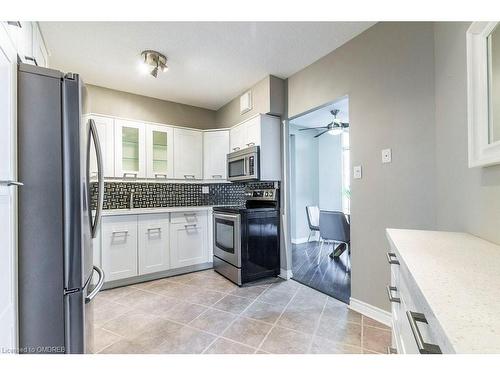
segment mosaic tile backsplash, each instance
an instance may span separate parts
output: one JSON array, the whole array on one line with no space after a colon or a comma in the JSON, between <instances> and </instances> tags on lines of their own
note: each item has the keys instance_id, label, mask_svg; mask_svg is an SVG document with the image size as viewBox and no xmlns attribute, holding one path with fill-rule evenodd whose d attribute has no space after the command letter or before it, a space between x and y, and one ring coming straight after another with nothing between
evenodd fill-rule
<instances>
[{"instance_id":1,"label":"mosaic tile backsplash","mask_svg":"<svg viewBox=\"0 0 500 375\"><path fill-rule=\"evenodd\" d=\"M174 207L185 206L235 205L244 203L244 192L246 188L273 188L274 182L220 183L222 184L198 184L176 183L116 182L105 182L104 205L103 209L128 209L129 205L131 190L134 189L134 208ZM91 185L91 198L93 209L95 209L95 203L97 199L97 182ZM208 194L202 194L202 186L206 186L210 189Z\"/></svg>"}]
</instances>

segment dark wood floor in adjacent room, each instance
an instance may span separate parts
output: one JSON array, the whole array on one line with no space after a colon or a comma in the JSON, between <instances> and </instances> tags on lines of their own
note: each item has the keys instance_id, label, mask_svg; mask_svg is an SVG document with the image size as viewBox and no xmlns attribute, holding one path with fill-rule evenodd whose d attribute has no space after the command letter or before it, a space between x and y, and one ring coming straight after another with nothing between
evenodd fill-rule
<instances>
[{"instance_id":1,"label":"dark wood floor in adjacent room","mask_svg":"<svg viewBox=\"0 0 500 375\"><path fill-rule=\"evenodd\" d=\"M301 283L318 290L345 303L349 303L351 288L350 289L351 280L349 267L350 263L348 251L346 251L337 259L330 258L329 255L332 251L332 245L324 244L322 253L318 264L320 245L316 240L306 243L292 245L292 261L293 279Z\"/></svg>"}]
</instances>

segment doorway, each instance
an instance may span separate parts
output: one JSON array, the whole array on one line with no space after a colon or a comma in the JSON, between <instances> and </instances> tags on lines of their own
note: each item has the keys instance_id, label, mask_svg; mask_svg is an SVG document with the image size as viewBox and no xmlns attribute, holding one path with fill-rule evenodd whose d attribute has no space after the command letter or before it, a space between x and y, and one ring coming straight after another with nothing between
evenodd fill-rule
<instances>
[{"instance_id":1,"label":"doorway","mask_svg":"<svg viewBox=\"0 0 500 375\"><path fill-rule=\"evenodd\" d=\"M289 215L291 244L292 278L301 283L318 290L345 303L349 303L351 283L350 240L350 175L349 100L347 96L289 120L289 144L290 176L289 183L290 205Z\"/></svg>"}]
</instances>

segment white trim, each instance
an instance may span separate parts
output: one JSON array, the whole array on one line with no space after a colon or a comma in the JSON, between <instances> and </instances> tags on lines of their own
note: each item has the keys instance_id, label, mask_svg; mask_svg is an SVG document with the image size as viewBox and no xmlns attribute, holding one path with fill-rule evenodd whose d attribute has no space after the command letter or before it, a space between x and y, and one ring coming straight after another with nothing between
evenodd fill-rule
<instances>
[{"instance_id":1,"label":"white trim","mask_svg":"<svg viewBox=\"0 0 500 375\"><path fill-rule=\"evenodd\" d=\"M301 238L292 238L291 241L292 244L300 244L308 242L308 237L303 237Z\"/></svg>"},{"instance_id":2,"label":"white trim","mask_svg":"<svg viewBox=\"0 0 500 375\"><path fill-rule=\"evenodd\" d=\"M468 154L469 168L481 166L487 166L496 164L500 164L500 141L489 143L489 110L488 75L488 54L487 37L499 22L473 22L467 31L466 35L467 57L467 90Z\"/></svg>"},{"instance_id":3,"label":"white trim","mask_svg":"<svg viewBox=\"0 0 500 375\"><path fill-rule=\"evenodd\" d=\"M280 268L280 273L279 277L283 279L288 280L292 278L293 276L292 270L286 270L282 268L281 270Z\"/></svg>"},{"instance_id":4,"label":"white trim","mask_svg":"<svg viewBox=\"0 0 500 375\"><path fill-rule=\"evenodd\" d=\"M351 297L350 302L349 308L359 313L377 321L390 327L392 319L391 313L382 309Z\"/></svg>"}]
</instances>

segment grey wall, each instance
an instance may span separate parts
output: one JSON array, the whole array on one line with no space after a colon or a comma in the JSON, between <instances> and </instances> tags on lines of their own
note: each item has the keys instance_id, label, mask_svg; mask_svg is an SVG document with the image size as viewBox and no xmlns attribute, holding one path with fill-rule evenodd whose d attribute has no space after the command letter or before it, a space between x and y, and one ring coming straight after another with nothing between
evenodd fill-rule
<instances>
[{"instance_id":1,"label":"grey wall","mask_svg":"<svg viewBox=\"0 0 500 375\"><path fill-rule=\"evenodd\" d=\"M434 36L432 23L378 23L346 44L290 77L288 81L288 115L292 117L348 94L351 131L351 164L363 166L363 179L351 181L352 198L351 207L352 271L352 297L389 311L385 287L389 281L389 268L385 258L387 244L384 231L388 227L431 229L436 227L435 160L434 91ZM391 147L393 152L393 163L381 164L381 149Z\"/></svg>"},{"instance_id":2,"label":"grey wall","mask_svg":"<svg viewBox=\"0 0 500 375\"><path fill-rule=\"evenodd\" d=\"M442 230L465 231L496 243L500 245L500 165L491 167L469 169L467 165L467 98L465 33L470 23L443 23L435 23L435 86L436 128L437 210L438 228Z\"/></svg>"},{"instance_id":3,"label":"grey wall","mask_svg":"<svg viewBox=\"0 0 500 375\"><path fill-rule=\"evenodd\" d=\"M248 89L217 110L216 115L216 123L218 128L230 127L243 121L253 116L258 113L271 114L280 116L284 113L285 101L285 81L279 78L272 76L268 76L251 87L253 106L250 111L240 114L240 95L249 90Z\"/></svg>"},{"instance_id":4,"label":"grey wall","mask_svg":"<svg viewBox=\"0 0 500 375\"><path fill-rule=\"evenodd\" d=\"M87 112L91 112L96 113L119 117L159 123L203 129L216 128L215 119L216 115L215 111L202 108L129 93L91 85L87 85L88 95Z\"/></svg>"}]
</instances>

